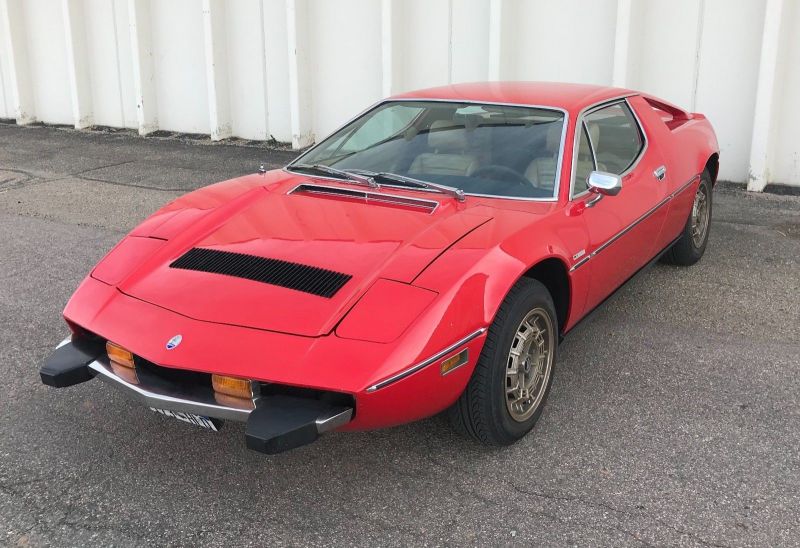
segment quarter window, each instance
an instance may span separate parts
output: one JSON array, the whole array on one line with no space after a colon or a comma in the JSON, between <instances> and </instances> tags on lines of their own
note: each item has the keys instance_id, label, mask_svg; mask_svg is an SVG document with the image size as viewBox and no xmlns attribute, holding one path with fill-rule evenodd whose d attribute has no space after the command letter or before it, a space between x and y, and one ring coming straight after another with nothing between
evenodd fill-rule
<instances>
[{"instance_id":1,"label":"quarter window","mask_svg":"<svg viewBox=\"0 0 800 548\"><path fill-rule=\"evenodd\" d=\"M618 174L622 174L635 162L643 148L643 139L638 124L626 103L622 102L611 105L588 114L585 118L585 123L591 137L591 145L594 151L597 166L597 170Z\"/></svg>"}]
</instances>

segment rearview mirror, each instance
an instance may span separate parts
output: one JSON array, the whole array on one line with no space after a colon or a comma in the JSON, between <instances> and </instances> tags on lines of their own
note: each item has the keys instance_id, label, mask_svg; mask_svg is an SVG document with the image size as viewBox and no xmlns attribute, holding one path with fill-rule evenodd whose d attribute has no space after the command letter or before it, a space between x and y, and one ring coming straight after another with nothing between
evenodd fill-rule
<instances>
[{"instance_id":1,"label":"rearview mirror","mask_svg":"<svg viewBox=\"0 0 800 548\"><path fill-rule=\"evenodd\" d=\"M589 191L598 194L608 196L615 196L622 190L622 180L620 176L612 173L597 171L592 171L589 176L587 181Z\"/></svg>"}]
</instances>

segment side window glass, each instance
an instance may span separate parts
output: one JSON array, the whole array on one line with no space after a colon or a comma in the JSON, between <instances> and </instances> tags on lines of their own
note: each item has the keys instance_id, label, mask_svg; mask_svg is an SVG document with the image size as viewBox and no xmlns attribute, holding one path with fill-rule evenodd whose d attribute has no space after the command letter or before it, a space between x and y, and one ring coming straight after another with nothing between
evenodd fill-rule
<instances>
[{"instance_id":1,"label":"side window glass","mask_svg":"<svg viewBox=\"0 0 800 548\"><path fill-rule=\"evenodd\" d=\"M587 180L591 172L595 170L594 161L588 136L585 124L581 124L581 132L575 167L573 182L573 196L580 194L588 189Z\"/></svg>"},{"instance_id":2,"label":"side window glass","mask_svg":"<svg viewBox=\"0 0 800 548\"><path fill-rule=\"evenodd\" d=\"M591 136L598 170L617 174L621 174L630 167L639 155L643 146L643 140L637 122L625 103L618 103L593 112L586 116L586 125Z\"/></svg>"}]
</instances>

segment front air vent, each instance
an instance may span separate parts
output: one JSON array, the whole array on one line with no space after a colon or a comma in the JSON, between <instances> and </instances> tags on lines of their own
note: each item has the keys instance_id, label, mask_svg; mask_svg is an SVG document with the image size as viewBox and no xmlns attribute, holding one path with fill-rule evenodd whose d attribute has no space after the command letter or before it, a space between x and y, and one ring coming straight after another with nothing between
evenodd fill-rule
<instances>
[{"instance_id":1,"label":"front air vent","mask_svg":"<svg viewBox=\"0 0 800 548\"><path fill-rule=\"evenodd\" d=\"M170 268L198 271L237 277L287 288L331 299L353 276L330 270L276 259L266 258L245 254L201 248L193 248L170 264Z\"/></svg>"},{"instance_id":2,"label":"front air vent","mask_svg":"<svg viewBox=\"0 0 800 548\"><path fill-rule=\"evenodd\" d=\"M288 194L299 195L305 194L325 198L352 201L422 212L430 214L434 212L439 204L437 201L372 191L314 184L310 183L303 183L291 190Z\"/></svg>"}]
</instances>

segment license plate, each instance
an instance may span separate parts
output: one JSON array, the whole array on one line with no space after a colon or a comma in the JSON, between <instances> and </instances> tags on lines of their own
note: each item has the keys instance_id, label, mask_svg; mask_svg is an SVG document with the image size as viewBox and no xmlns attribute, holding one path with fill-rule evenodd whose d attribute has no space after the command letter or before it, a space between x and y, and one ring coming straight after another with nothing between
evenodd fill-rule
<instances>
[{"instance_id":1,"label":"license plate","mask_svg":"<svg viewBox=\"0 0 800 548\"><path fill-rule=\"evenodd\" d=\"M171 417L190 424L215 431L217 431L221 425L221 421L218 421L209 417L199 415L191 413L173 411L165 409L150 407L151 410L166 416Z\"/></svg>"}]
</instances>

